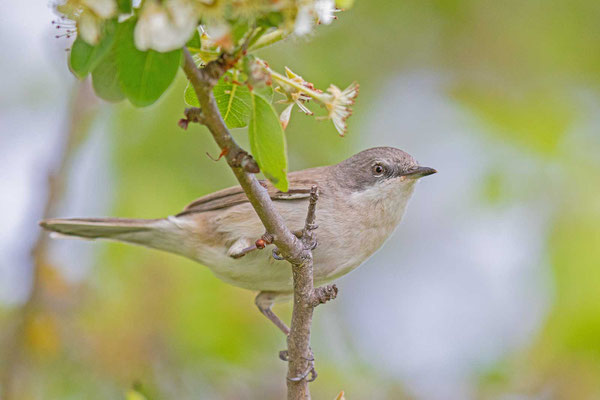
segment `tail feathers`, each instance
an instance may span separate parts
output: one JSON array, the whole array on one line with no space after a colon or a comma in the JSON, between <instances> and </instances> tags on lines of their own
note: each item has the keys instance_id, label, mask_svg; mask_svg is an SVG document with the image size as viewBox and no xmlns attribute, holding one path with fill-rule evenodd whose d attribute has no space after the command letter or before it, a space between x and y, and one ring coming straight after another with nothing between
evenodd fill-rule
<instances>
[{"instance_id":1,"label":"tail feathers","mask_svg":"<svg viewBox=\"0 0 600 400\"><path fill-rule=\"evenodd\" d=\"M128 219L112 218L70 218L66 219L48 219L40 222L40 226L47 230L56 232L62 235L73 236L90 239L102 238L119 240L126 235L151 231L153 228L151 224L159 220Z\"/></svg>"},{"instance_id":2,"label":"tail feathers","mask_svg":"<svg viewBox=\"0 0 600 400\"><path fill-rule=\"evenodd\" d=\"M110 218L84 218L50 219L44 220L39 223L44 229L55 232L60 236L67 236L88 239L105 239L134 244L182 255L194 259L196 251L190 232L185 226L170 217L163 219L132 219Z\"/></svg>"}]
</instances>

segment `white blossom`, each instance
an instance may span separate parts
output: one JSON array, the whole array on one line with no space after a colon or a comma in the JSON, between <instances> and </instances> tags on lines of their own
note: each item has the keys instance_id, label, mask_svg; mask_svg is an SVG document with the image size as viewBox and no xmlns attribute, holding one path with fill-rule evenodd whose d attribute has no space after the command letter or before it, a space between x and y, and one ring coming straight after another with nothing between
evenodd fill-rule
<instances>
[{"instance_id":1,"label":"white blossom","mask_svg":"<svg viewBox=\"0 0 600 400\"><path fill-rule=\"evenodd\" d=\"M83 0L82 3L85 6L90 10L97 16L103 19L107 19L116 14L117 8L116 2L113 0Z\"/></svg>"},{"instance_id":2,"label":"white blossom","mask_svg":"<svg viewBox=\"0 0 600 400\"><path fill-rule=\"evenodd\" d=\"M329 24L335 19L334 12L336 11L335 2L334 0L316 0L314 7L315 11L320 23L325 24Z\"/></svg>"},{"instance_id":3,"label":"white blossom","mask_svg":"<svg viewBox=\"0 0 600 400\"><path fill-rule=\"evenodd\" d=\"M79 20L77 24L77 29L78 33L84 41L92 45L97 44L100 38L101 34L101 26L102 20L100 19L90 12L85 11L80 15Z\"/></svg>"},{"instance_id":4,"label":"white blossom","mask_svg":"<svg viewBox=\"0 0 600 400\"><path fill-rule=\"evenodd\" d=\"M150 1L146 3L134 31L134 40L137 48L144 51L149 49L153 49L162 52L167 52L182 47L188 41L197 25L198 19L194 6L190 1L184 0L169 0L161 4L154 1Z\"/></svg>"},{"instance_id":5,"label":"white blossom","mask_svg":"<svg viewBox=\"0 0 600 400\"><path fill-rule=\"evenodd\" d=\"M294 27L294 33L299 36L302 36L310 33L317 22L323 24L330 24L335 19L334 14L337 10L336 9L334 0L315 0L311 1L302 1L298 7Z\"/></svg>"},{"instance_id":6,"label":"white blossom","mask_svg":"<svg viewBox=\"0 0 600 400\"><path fill-rule=\"evenodd\" d=\"M295 21L294 28L294 33L299 36L305 35L311 32L315 22L315 18L313 15L313 4L302 4L298 9Z\"/></svg>"},{"instance_id":7,"label":"white blossom","mask_svg":"<svg viewBox=\"0 0 600 400\"><path fill-rule=\"evenodd\" d=\"M115 0L69 0L55 3L56 10L61 14L63 19L69 20L74 22L78 35L86 42L92 45L97 44L101 37L102 31L102 26L105 20L109 19L117 14L117 5Z\"/></svg>"}]
</instances>

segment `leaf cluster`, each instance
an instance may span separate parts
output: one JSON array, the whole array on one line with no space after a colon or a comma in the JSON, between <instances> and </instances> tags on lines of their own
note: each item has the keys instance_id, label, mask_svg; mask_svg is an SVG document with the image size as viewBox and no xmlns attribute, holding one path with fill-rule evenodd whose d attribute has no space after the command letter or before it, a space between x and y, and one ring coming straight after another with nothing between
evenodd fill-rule
<instances>
[{"instance_id":1,"label":"leaf cluster","mask_svg":"<svg viewBox=\"0 0 600 400\"><path fill-rule=\"evenodd\" d=\"M177 20L191 6L187 0L168 0L162 3L143 2L140 8L132 8L130 0L119 0L117 6L119 14L107 19L95 18L99 31L96 41L92 43L79 33L72 46L69 61L70 70L81 80L90 75L95 93L104 100L116 102L126 99L138 108L154 104L171 85L182 63L183 47L187 48L193 56L199 69L227 53L236 60L213 88L213 94L222 117L228 128L247 128L252 153L262 172L279 189L287 192L287 156L285 130L289 121L292 108L296 105L307 114L312 115L303 103L313 100L325 106L338 131L343 134L346 128L345 120L350 114L349 106L358 91L353 89L350 96L336 88L338 92L324 93L287 69L285 76L271 70L266 62L256 59L252 53L263 47L284 39L291 34L290 25L306 24L313 25L319 16L316 2L301 3L290 0L285 7L279 9L271 4L249 1L246 6L253 13L245 15L228 8L219 16L226 25L225 31L219 32L198 23L210 18L203 14L199 21L192 16L192 31L187 30L189 24ZM279 116L273 105L273 86L286 98L278 102L289 104ZM185 103L195 107L201 106L193 89L189 83L184 94ZM169 47L167 51L155 50L164 45L162 38L170 36L171 43L178 43L183 37L185 46ZM323 16L330 19L334 1L326 0L329 5ZM169 14L172 20L164 27L160 19ZM308 20L301 21L300 10L309 12ZM83 11L94 13L94 0ZM81 19L76 21L78 29L84 26ZM79 14L74 10L71 14L76 18ZM140 43L152 45L145 49Z\"/></svg>"},{"instance_id":2,"label":"leaf cluster","mask_svg":"<svg viewBox=\"0 0 600 400\"><path fill-rule=\"evenodd\" d=\"M71 51L69 63L71 69L76 76L82 79L91 74L93 86L96 93L100 98L112 102L120 101L126 98L134 105L140 107L151 105L163 94L173 81L180 66L182 53L181 49L163 53L154 50L140 51L135 46L133 36L136 18L131 18L119 24L116 19L105 20L102 38L97 45L92 46L79 37L75 39Z\"/></svg>"}]
</instances>

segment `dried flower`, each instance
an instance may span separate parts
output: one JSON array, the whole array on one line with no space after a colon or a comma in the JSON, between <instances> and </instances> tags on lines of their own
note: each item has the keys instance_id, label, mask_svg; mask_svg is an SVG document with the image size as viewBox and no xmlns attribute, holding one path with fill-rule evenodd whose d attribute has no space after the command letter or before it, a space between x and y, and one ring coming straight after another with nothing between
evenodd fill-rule
<instances>
[{"instance_id":1,"label":"dried flower","mask_svg":"<svg viewBox=\"0 0 600 400\"><path fill-rule=\"evenodd\" d=\"M304 80L301 76L293 72L287 67L285 67L286 77L293 83L297 85L293 86L280 82L280 85L275 90L287 97L285 100L281 100L280 103L288 103L295 104L299 107L301 111L308 115L313 115L313 112L308 109L304 104L312 98L309 95L302 91L302 88L306 88L310 90L315 90L313 84Z\"/></svg>"},{"instance_id":2,"label":"dried flower","mask_svg":"<svg viewBox=\"0 0 600 400\"><path fill-rule=\"evenodd\" d=\"M293 102L292 104L290 104L284 109L280 115L279 119L283 129L285 130L288 126L291 115L291 112L293 108L294 104Z\"/></svg>"},{"instance_id":3,"label":"dried flower","mask_svg":"<svg viewBox=\"0 0 600 400\"><path fill-rule=\"evenodd\" d=\"M352 113L352 106L359 91L359 85L355 82L342 91L336 85L331 85L325 93L315 88L313 84L304 80L302 77L296 74L286 67L286 77L278 73L269 68L265 62L261 61L266 71L270 73L273 81L280 85L274 90L285 95L286 99L279 102L282 103L289 103L297 105L301 110L310 115L314 114L303 104L312 99L325 106L327 110L327 116L316 118L321 119L331 119L340 135L345 135L347 128L346 121ZM287 113L292 111L285 109L280 118L281 123L289 119Z\"/></svg>"},{"instance_id":4,"label":"dried flower","mask_svg":"<svg viewBox=\"0 0 600 400\"><path fill-rule=\"evenodd\" d=\"M328 118L331 119L340 136L344 136L347 130L346 120L351 116L352 112L351 106L355 103L353 102L358 95L359 85L355 82L342 91L336 85L330 85L327 91L332 97L324 103L328 111Z\"/></svg>"}]
</instances>

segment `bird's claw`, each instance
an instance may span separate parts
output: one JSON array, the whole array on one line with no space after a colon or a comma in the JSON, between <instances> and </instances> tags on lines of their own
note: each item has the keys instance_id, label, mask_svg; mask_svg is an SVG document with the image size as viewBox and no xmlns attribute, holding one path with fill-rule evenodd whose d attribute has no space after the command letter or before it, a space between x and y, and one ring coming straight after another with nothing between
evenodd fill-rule
<instances>
[{"instance_id":1,"label":"bird's claw","mask_svg":"<svg viewBox=\"0 0 600 400\"><path fill-rule=\"evenodd\" d=\"M310 362L308 367L306 371L300 375L295 377L288 377L287 379L290 381L295 382L299 382L305 379L308 381L306 382L311 382L315 381L318 375L315 368L314 367L314 363ZM310 373L310 378L307 379L307 378Z\"/></svg>"},{"instance_id":2,"label":"bird's claw","mask_svg":"<svg viewBox=\"0 0 600 400\"><path fill-rule=\"evenodd\" d=\"M284 259L280 254L278 249L276 247L272 252L272 257L276 260L281 261L279 260L284 260Z\"/></svg>"},{"instance_id":3,"label":"bird's claw","mask_svg":"<svg viewBox=\"0 0 600 400\"><path fill-rule=\"evenodd\" d=\"M279 352L279 358L283 361L289 361L289 354L288 350L283 350ZM302 356L302 358L306 360L306 361L313 362L315 361L314 355L311 349L309 349L310 355L307 357Z\"/></svg>"},{"instance_id":4,"label":"bird's claw","mask_svg":"<svg viewBox=\"0 0 600 400\"><path fill-rule=\"evenodd\" d=\"M279 356L280 360L285 361L289 361L289 354L287 350L283 350L279 352Z\"/></svg>"},{"instance_id":5,"label":"bird's claw","mask_svg":"<svg viewBox=\"0 0 600 400\"><path fill-rule=\"evenodd\" d=\"M315 368L314 363L315 359L313 353L311 349L309 349L309 357L301 357L308 362L308 367L306 371L300 375L295 377L287 378L290 381L295 382L299 382L305 379L307 379L307 382L312 382L317 379L318 374ZM279 352L279 358L283 361L289 361L289 354L288 350L283 350ZM306 378L310 375L308 379Z\"/></svg>"}]
</instances>

